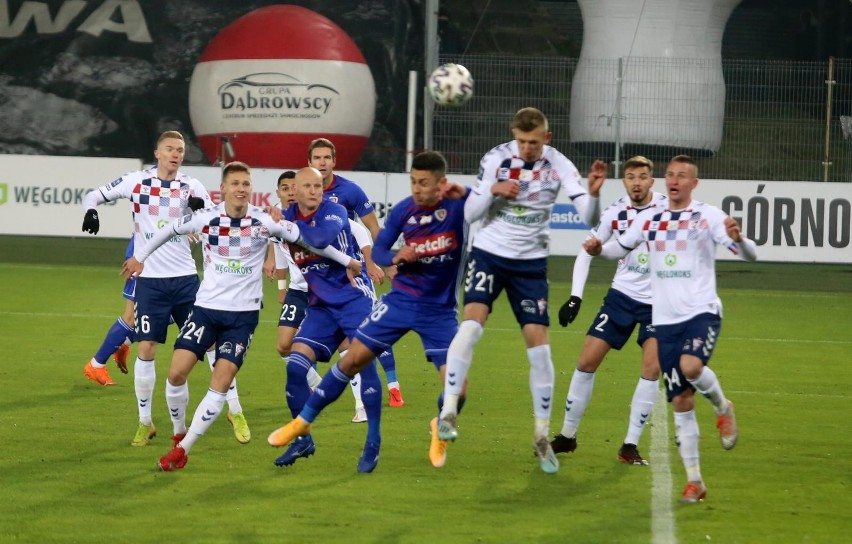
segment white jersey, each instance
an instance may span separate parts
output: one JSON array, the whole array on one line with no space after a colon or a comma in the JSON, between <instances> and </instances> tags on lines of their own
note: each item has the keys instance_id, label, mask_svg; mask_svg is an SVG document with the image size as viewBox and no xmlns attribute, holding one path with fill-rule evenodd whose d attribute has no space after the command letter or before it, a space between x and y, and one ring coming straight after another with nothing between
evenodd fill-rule
<instances>
[{"instance_id":1,"label":"white jersey","mask_svg":"<svg viewBox=\"0 0 852 544\"><path fill-rule=\"evenodd\" d=\"M153 236L165 225L189 212L188 201L190 196L201 198L205 201L205 207L213 206L209 194L201 183L196 179L178 172L174 180L168 181L157 178L157 168L153 167L146 170L128 173L114 181L86 194L82 201L85 210L94 208L99 204L127 197L131 202L131 209L134 225L134 245L137 252L145 247ZM142 277L158 278L197 275L196 264L191 254L189 241L184 236L173 236L168 242L145 266Z\"/></svg>"},{"instance_id":2,"label":"white jersey","mask_svg":"<svg viewBox=\"0 0 852 544\"><path fill-rule=\"evenodd\" d=\"M649 255L647 249L641 244L618 261L617 268L611 286L632 299L647 304L651 304L651 286L649 270ZM615 236L621 236L628 228L639 213L651 208L666 209L668 205L668 197L660 193L652 192L650 203L641 208L633 207L631 199L627 196L623 196L602 212L600 223L591 230L590 234L604 242ZM577 264L585 262L579 259L575 263L575 276ZM572 295L574 291L574 285L572 281Z\"/></svg>"},{"instance_id":3,"label":"white jersey","mask_svg":"<svg viewBox=\"0 0 852 544\"><path fill-rule=\"evenodd\" d=\"M514 140L491 149L482 159L478 179L465 205L465 218L470 224L482 217L482 223L473 240L473 246L498 256L517 259L535 259L549 256L549 226L552 210L561 186L576 206L585 223L592 225L598 221L597 199L590 196L580 183L581 177L575 165L555 148L545 145L540 159L533 162L527 162L520 158L517 144ZM519 180L520 192L514 200L492 196L491 189L494 184L509 179Z\"/></svg>"},{"instance_id":4,"label":"white jersey","mask_svg":"<svg viewBox=\"0 0 852 544\"><path fill-rule=\"evenodd\" d=\"M606 249L615 249L614 244L630 250L641 246L648 250L653 300L652 321L654 325L662 325L680 323L703 313L722 315L722 303L716 292L715 258L717 244L725 246L733 253L755 260L754 243L745 238L742 245L729 238L724 222L727 215L719 209L711 205L693 200L687 208L681 210L649 209L636 216L630 227L614 242L606 243Z\"/></svg>"},{"instance_id":5,"label":"white jersey","mask_svg":"<svg viewBox=\"0 0 852 544\"><path fill-rule=\"evenodd\" d=\"M270 236L291 243L298 241L301 245L299 228L296 224L284 221L277 223L261 208L249 205L246 215L237 219L227 216L224 202L216 206L182 217L157 233L142 251L137 250L136 257L142 263L174 234L183 235L192 233L201 234L204 262L204 276L196 296L195 305L210 309L230 311L248 311L261 309L263 267ZM350 262L351 258L336 248L328 247L321 249L305 246L312 252L334 260L345 266Z\"/></svg>"}]
</instances>

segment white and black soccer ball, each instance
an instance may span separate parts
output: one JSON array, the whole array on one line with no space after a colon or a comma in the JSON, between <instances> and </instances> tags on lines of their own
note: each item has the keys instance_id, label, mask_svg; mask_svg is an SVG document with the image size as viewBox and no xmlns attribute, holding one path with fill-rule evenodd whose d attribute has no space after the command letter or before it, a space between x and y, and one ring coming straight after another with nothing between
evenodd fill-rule
<instances>
[{"instance_id":1,"label":"white and black soccer ball","mask_svg":"<svg viewBox=\"0 0 852 544\"><path fill-rule=\"evenodd\" d=\"M473 79L469 71L463 65L452 63L447 63L436 68L430 76L427 84L430 95L436 103L442 106L449 106L458 107L467 102L473 96Z\"/></svg>"}]
</instances>

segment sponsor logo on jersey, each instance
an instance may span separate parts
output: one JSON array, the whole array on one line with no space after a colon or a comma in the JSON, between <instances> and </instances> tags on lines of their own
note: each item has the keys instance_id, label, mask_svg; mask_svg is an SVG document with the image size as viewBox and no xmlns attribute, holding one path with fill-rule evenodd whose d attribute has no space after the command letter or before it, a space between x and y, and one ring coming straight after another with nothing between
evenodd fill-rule
<instances>
[{"instance_id":1,"label":"sponsor logo on jersey","mask_svg":"<svg viewBox=\"0 0 852 544\"><path fill-rule=\"evenodd\" d=\"M418 258L438 255L451 252L459 246L454 231L440 233L434 234L424 237L410 239L406 240L406 244L414 249Z\"/></svg>"},{"instance_id":2,"label":"sponsor logo on jersey","mask_svg":"<svg viewBox=\"0 0 852 544\"><path fill-rule=\"evenodd\" d=\"M215 263L213 264L213 268L216 272L220 273L244 276L251 275L253 271L253 268L249 266L244 266L240 259L229 259L226 265Z\"/></svg>"}]
</instances>

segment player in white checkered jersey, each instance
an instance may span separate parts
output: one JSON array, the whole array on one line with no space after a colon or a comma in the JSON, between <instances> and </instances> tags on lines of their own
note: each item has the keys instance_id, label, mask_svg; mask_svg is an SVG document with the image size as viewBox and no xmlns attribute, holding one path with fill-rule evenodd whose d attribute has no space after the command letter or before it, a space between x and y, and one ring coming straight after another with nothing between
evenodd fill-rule
<instances>
[{"instance_id":1,"label":"player in white checkered jersey","mask_svg":"<svg viewBox=\"0 0 852 544\"><path fill-rule=\"evenodd\" d=\"M261 208L250 205L252 192L251 171L245 163L234 162L224 166L221 187L223 202L213 207L201 210L172 222L160 231L124 265L125 274L138 275L144 271L143 262L165 248L170 237L200 234L203 251L204 275L189 317L183 325L175 343L166 389L166 395L174 430L173 449L160 460L160 468L167 471L184 467L190 448L211 425L223 408L229 386L245 359L257 323L262 302L262 266L270 237L276 237L291 243L300 243L299 228L295 224L284 221L278 223ZM186 410L189 396L187 377L198 360L203 359L207 347L216 344L216 361L208 393L200 403L188 431L186 425ZM357 258L332 248L319 249L308 247L311 251L329 258L360 274L362 265Z\"/></svg>"},{"instance_id":2,"label":"player in white checkered jersey","mask_svg":"<svg viewBox=\"0 0 852 544\"><path fill-rule=\"evenodd\" d=\"M139 345L134 367L134 381L139 417L139 423L131 445L145 447L156 434L156 428L152 419L152 399L156 381L155 359L157 344L165 342L170 319L179 325L185 321L191 309L199 283L195 262L191 254L189 240L183 236L175 236L148 264L136 287L135 326ZM86 212L82 230L96 235L100 224L95 206L123 198L130 199L134 230L134 244L137 251L145 247L162 226L192 210L211 205L209 194L201 182L179 171L185 155L185 141L178 131L166 131L159 136L154 154L158 164L151 168L126 174L112 182L86 194L83 199L83 207Z\"/></svg>"},{"instance_id":3,"label":"player in white checkered jersey","mask_svg":"<svg viewBox=\"0 0 852 544\"><path fill-rule=\"evenodd\" d=\"M694 160L686 155L678 155L669 162L665 174L669 200L668 209L650 209L637 216L629 228L618 239L602 244L598 238L589 238L583 248L592 255L600 254L608 258L621 258L634 248L644 244L648 251L652 291L652 319L659 347L660 366L669 400L673 405L676 443L687 474L687 484L683 491L681 501L688 504L700 502L706 497L706 488L701 473L699 459L699 429L694 410L694 392L697 391L710 401L716 414L722 448L729 450L736 445L738 434L733 403L726 398L716 375L707 365L719 338L722 316L722 303L716 291L715 261L717 243L750 262L757 259L756 244L742 235L739 224L717 207L692 199L692 192L698 184L698 170Z\"/></svg>"},{"instance_id":4,"label":"player in white checkered jersey","mask_svg":"<svg viewBox=\"0 0 852 544\"><path fill-rule=\"evenodd\" d=\"M551 473L558 471L558 462L549 443L549 425L553 401L554 370L549 343L547 260L549 253L549 221L560 188L569 196L583 221L589 225L596 224L599 216L598 195L606 173L606 165L600 161L595 162L589 175L589 191L581 185L581 177L575 165L549 144L551 137L546 116L536 108L523 108L516 113L511 126L514 140L494 148L483 157L477 181L465 205L465 217L469 224L481 219L481 226L474 236L466 273L462 322L448 350L444 400L438 427L440 440L455 440L458 402L473 356L473 350L483 334L483 328L495 300L504 288L525 340L529 365L529 380L534 409L534 446L543 471Z\"/></svg>"},{"instance_id":5,"label":"player in white checkered jersey","mask_svg":"<svg viewBox=\"0 0 852 544\"><path fill-rule=\"evenodd\" d=\"M586 409L591 400L597 370L611 349L619 350L628 342L638 324L639 329L636 340L642 351L640 376L635 388L630 407L628 431L616 457L622 462L634 465L648 465L638 450L639 439L652 413L659 391L659 371L658 349L651 317L651 290L647 251L641 245L619 261L611 286L587 331L570 383L567 395L562 429L550 443L555 453L570 453L577 448L576 434ZM651 190L654 182L652 161L644 157L635 155L624 163L623 184L627 193L602 211L600 223L590 231L590 235L603 240L622 235L639 213L650 208L663 209L668 208L668 196ZM564 327L573 322L579 311L592 257L581 249L574 262L570 299L559 309L559 323Z\"/></svg>"}]
</instances>

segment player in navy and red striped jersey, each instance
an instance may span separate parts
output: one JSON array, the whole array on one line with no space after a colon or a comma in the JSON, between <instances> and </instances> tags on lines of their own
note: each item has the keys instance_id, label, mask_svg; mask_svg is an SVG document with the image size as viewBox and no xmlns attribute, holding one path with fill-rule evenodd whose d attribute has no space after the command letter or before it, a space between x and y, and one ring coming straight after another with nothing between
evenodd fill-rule
<instances>
[{"instance_id":1,"label":"player in navy and red striped jersey","mask_svg":"<svg viewBox=\"0 0 852 544\"><path fill-rule=\"evenodd\" d=\"M292 242L300 241L298 226L288 222L277 223L263 210L249 204L252 188L250 168L243 163L234 162L224 166L221 186L223 202L216 206L201 210L170 223L152 237L147 245L124 264L127 274L137 274L143 271L142 262L156 254L155 249L165 250L164 244L175 235L199 234L202 238L204 277L196 296L192 311L183 325L176 341L167 384L167 398L174 428L174 447L159 462L160 469L168 471L183 468L187 461L187 455L193 445L207 430L223 409L229 387L243 363L258 321L262 298L262 266L269 238L273 236ZM188 397L187 378L197 361L203 359L207 347L216 344L216 359L208 393L200 404L188 431L185 420ZM333 248L324 248L321 253L361 272L360 262Z\"/></svg>"},{"instance_id":2,"label":"player in navy and red striped jersey","mask_svg":"<svg viewBox=\"0 0 852 544\"><path fill-rule=\"evenodd\" d=\"M659 361L669 400L674 410L675 437L688 479L680 501L688 504L702 501L706 494L699 461L699 429L694 409L694 392L697 391L710 401L716 414L722 447L727 450L735 446L739 435L733 405L725 396L716 374L707 366L717 344L722 322L722 303L716 291L715 261L717 243L749 261L757 259L755 243L742 235L738 223L716 207L692 199L692 192L698 183L697 166L692 158L680 154L669 162L665 173L670 206L664 209L649 209L638 215L627 230L617 239L603 244L597 237L584 241L584 249L591 255L600 254L608 258L621 258L639 245L648 249L652 294L652 319L659 348Z\"/></svg>"},{"instance_id":3,"label":"player in navy and red striped jersey","mask_svg":"<svg viewBox=\"0 0 852 544\"><path fill-rule=\"evenodd\" d=\"M373 239L378 236L379 226L375 211L363 189L355 183L334 173L334 167L336 163L336 148L329 139L320 138L311 142L308 149L309 165L319 170L323 178L324 197L343 206L352 220L359 218L368 229ZM396 365L393 350L390 348L377 356L386 376L389 395L389 405L394 408L405 405L396 373ZM365 247L363 252L368 274L375 284L380 285L384 279L384 271L376 265L372 257L372 249ZM356 414L352 421L361 421L360 411L363 407L360 394L360 381L354 378L352 385L356 401Z\"/></svg>"},{"instance_id":4,"label":"player in navy and red striped jersey","mask_svg":"<svg viewBox=\"0 0 852 544\"><path fill-rule=\"evenodd\" d=\"M462 322L448 352L445 399L439 423L439 437L447 441L457 438L456 420L459 395L493 303L504 289L524 338L529 366L529 381L534 410L534 446L543 471L550 473L558 471L558 462L549 443L549 429L554 381L554 371L549 342L547 259L549 252L549 223L555 200L561 189L570 197L584 223L595 225L598 220L598 192L605 177L606 165L596 160L589 175L589 191L583 188L578 170L563 154L547 144L551 138L547 119L539 109L523 108L515 114L512 124L513 141L495 147L483 157L477 182L465 206L466 220L471 223L481 219L481 226L474 236L473 246L467 265Z\"/></svg>"},{"instance_id":5,"label":"player in navy and red striped jersey","mask_svg":"<svg viewBox=\"0 0 852 544\"><path fill-rule=\"evenodd\" d=\"M308 372L316 361L328 361L344 340L351 339L358 326L370 312L375 301L375 296L366 271L350 281L343 267L312 252L290 247L291 254L308 284L308 309L293 343L287 364L287 402L293 418L301 411L310 393L307 381ZM297 171L295 203L284 211L284 217L297 224L305 241L316 246L330 245L356 258L357 250L346 211L343 207L324 198L321 173L314 168L307 167ZM381 387L375 363L363 370L362 377L364 388L363 400L368 417L367 438L358 470L369 473L375 465L372 460L377 454L381 437L379 430L382 397ZM294 442L274 463L279 466L289 466L300 458L312 455L316 447L309 434Z\"/></svg>"},{"instance_id":6,"label":"player in navy and red striped jersey","mask_svg":"<svg viewBox=\"0 0 852 544\"><path fill-rule=\"evenodd\" d=\"M447 183L445 175L446 163L442 155L435 152L424 152L414 158L411 173L412 196L403 200L393 208L374 244L373 254L376 262L384 266L398 265L398 272L392 280L392 290L383 297L357 331L349 349L325 376L300 413L294 415L293 421L269 435L269 443L280 447L296 439L295 445L309 435L311 424L322 410L341 395L352 376L374 366L375 355L387 349L407 332L414 331L421 336L427 360L434 364L443 380L447 349L457 328L457 287L459 270L465 246L464 202L469 192L461 186ZM432 441L430 445L430 460L435 467L442 467L446 458L446 443L437 438L437 417L432 420ZM359 471L371 471L378 461L378 442L373 457L360 460ZM391 249L401 234L405 243L395 254ZM438 399L439 409L442 404L443 393Z\"/></svg>"},{"instance_id":7,"label":"player in navy and red striped jersey","mask_svg":"<svg viewBox=\"0 0 852 544\"><path fill-rule=\"evenodd\" d=\"M165 342L169 322L183 323L191 310L199 282L195 261L192 257L188 238L176 235L151 260L136 285L135 326L139 346L134 368L134 380L139 416L139 423L131 445L144 447L156 434L156 428L152 420L152 398L156 380L155 359L157 344ZM142 250L165 224L182 216L189 211L212 204L208 193L200 181L178 171L185 157L185 143L181 133L168 130L159 136L154 154L158 165L149 169L128 173L114 181L86 194L83 199L83 207L86 212L82 230L96 235L100 225L95 206L123 198L130 199L134 230L134 245L136 251Z\"/></svg>"},{"instance_id":8,"label":"player in navy and red striped jersey","mask_svg":"<svg viewBox=\"0 0 852 544\"><path fill-rule=\"evenodd\" d=\"M659 365L656 340L651 318L651 292L647 250L641 245L619 262L610 288L599 311L588 329L570 384L566 400L564 420L561 432L550 442L555 453L572 452L577 448L576 433L584 413L591 399L596 372L610 349L621 350L638 324L639 328L636 342L642 348L642 360L640 376L631 403L628 431L618 453L618 459L626 464L648 465L639 453L637 445L646 424L651 416L659 391ZM668 197L651 190L654 184L653 163L645 157L637 156L627 160L624 165L623 183L627 193L603 211L600 223L591 230L590 235L605 240L623 233L639 213L650 208L664 209L668 204ZM559 323L564 326L574 321L580 308L592 257L582 249L574 262L571 296L559 311Z\"/></svg>"}]
</instances>

